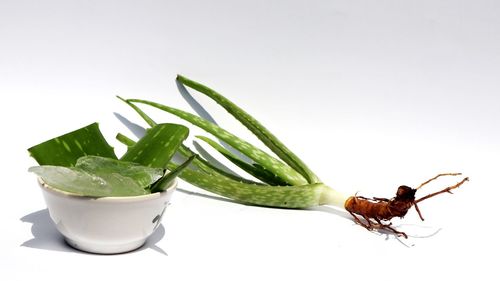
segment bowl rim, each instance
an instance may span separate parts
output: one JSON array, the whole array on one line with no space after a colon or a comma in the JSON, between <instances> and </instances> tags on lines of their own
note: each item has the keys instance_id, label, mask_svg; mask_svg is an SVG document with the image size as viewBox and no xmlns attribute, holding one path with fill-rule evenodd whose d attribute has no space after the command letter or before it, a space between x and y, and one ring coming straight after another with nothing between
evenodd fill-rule
<instances>
[{"instance_id":1,"label":"bowl rim","mask_svg":"<svg viewBox=\"0 0 500 281\"><path fill-rule=\"evenodd\" d=\"M151 200L165 196L177 188L178 181L176 177L163 192L156 192L148 194L143 195L131 196L114 196L100 197L96 197L81 195L61 190L56 188L49 185L39 176L37 180L39 185L43 190L60 197L66 198L70 198L80 200L91 200L103 202L135 202Z\"/></svg>"}]
</instances>

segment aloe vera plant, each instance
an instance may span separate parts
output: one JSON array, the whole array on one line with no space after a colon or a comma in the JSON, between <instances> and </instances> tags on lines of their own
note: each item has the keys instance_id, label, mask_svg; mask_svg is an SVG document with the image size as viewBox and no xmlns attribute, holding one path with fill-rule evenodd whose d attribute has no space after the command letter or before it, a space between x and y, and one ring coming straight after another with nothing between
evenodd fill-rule
<instances>
[{"instance_id":1,"label":"aloe vera plant","mask_svg":"<svg viewBox=\"0 0 500 281\"><path fill-rule=\"evenodd\" d=\"M413 205L422 219L417 203L439 194L446 193L468 181L467 177L456 184L418 199L414 198L417 189L442 176L457 176L461 173L448 173L440 174L428 180L415 189L405 186L400 186L395 197L390 199L375 197L371 199L360 196L345 196L320 181L314 172L309 169L305 163L257 120L230 100L204 85L179 75L176 80L181 84L198 91L214 100L252 132L276 155L274 156L229 132L216 124L182 110L148 100L119 98L133 108L151 127L147 131L145 136L136 142L122 134L117 134L116 139L127 146L127 151L119 160L102 135L96 123L45 142L28 149L31 154L41 165L30 169L50 185L71 193L94 197L109 196L131 196L163 191L176 176L196 186L242 203L285 208L306 208L322 205L331 205L344 208L353 216L355 222L368 229L388 230L397 235L408 237L405 233L397 230L391 226L390 220L394 217L403 217ZM197 137L213 148L223 156L255 178L249 179L221 169L199 156L182 143L189 134L188 128L177 124L158 124L136 104L148 105L176 116L204 130L242 154L234 153L214 140L205 136ZM185 157L186 161L180 164L173 162L172 157L176 152Z\"/></svg>"},{"instance_id":2,"label":"aloe vera plant","mask_svg":"<svg viewBox=\"0 0 500 281\"><path fill-rule=\"evenodd\" d=\"M47 184L55 188L78 195L95 197L114 196L137 196L165 190L171 181L177 176L193 161L194 157L189 158L185 163L166 173L167 165L176 151L189 134L189 130L185 126L174 124L157 124L147 131L145 135L137 142L129 140L130 145L126 153L118 160L112 147L107 143L99 129L97 122L90 125L47 141L28 149L28 150L41 166L30 167L29 171L35 173Z\"/></svg>"},{"instance_id":3,"label":"aloe vera plant","mask_svg":"<svg viewBox=\"0 0 500 281\"><path fill-rule=\"evenodd\" d=\"M205 86L182 76L178 76L177 81L206 95L217 102L252 132L268 147L276 154L276 158L253 145L241 139L220 127L195 115L182 110L151 101L139 99L121 99L133 108L149 125L153 126L157 123L135 104L143 104L151 106L177 116L204 130L232 147L254 161L254 163L247 163L214 141L206 137L198 137L213 147L225 157L261 181L256 183L233 175L227 175L200 158L193 161L188 169L184 171L180 177L194 185L214 193L245 203L274 207L293 208L306 208L326 204L342 207L347 197L324 184L319 179L300 159L257 120L225 97ZM194 153L182 145L179 151L187 157ZM176 168L176 163L168 163L169 168Z\"/></svg>"},{"instance_id":4,"label":"aloe vera plant","mask_svg":"<svg viewBox=\"0 0 500 281\"><path fill-rule=\"evenodd\" d=\"M121 196L140 195L165 190L173 179L178 176L196 186L242 203L285 208L306 208L322 205L331 205L344 208L352 215L355 222L370 230L387 230L401 236L408 237L405 233L394 229L389 221L394 217L403 217L413 205L422 219L417 203L442 193L448 193L468 181L467 177L456 184L418 199L414 198L416 191L428 183L442 176L457 176L461 173L449 173L439 174L414 189L407 186L399 186L395 197L390 199L375 197L371 199L360 196L345 196L320 181L316 174L309 169L305 163L257 120L230 100L204 85L179 75L176 79L180 84L201 92L218 103L260 139L276 156L271 155L213 123L185 111L147 100L119 98L133 108L151 127L143 138L136 142L122 134L117 134L116 139L127 146L127 151L119 160L101 134L96 123L40 144L29 149L30 153L42 166L29 168L51 186L76 194L98 197L105 196ZM197 137L213 148L223 156L255 178L249 179L221 169L199 156L182 143L190 132L185 126L174 124L158 124L136 104L148 105L179 117L204 130L229 145L241 154L234 153L214 140L205 136ZM186 161L180 164L173 162L172 157L176 152L185 157Z\"/></svg>"}]
</instances>

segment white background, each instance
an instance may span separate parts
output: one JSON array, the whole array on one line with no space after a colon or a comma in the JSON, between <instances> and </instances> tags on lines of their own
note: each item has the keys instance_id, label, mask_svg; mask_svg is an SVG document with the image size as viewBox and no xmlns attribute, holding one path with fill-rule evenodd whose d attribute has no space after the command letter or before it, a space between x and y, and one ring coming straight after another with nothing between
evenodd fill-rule
<instances>
[{"instance_id":1,"label":"white background","mask_svg":"<svg viewBox=\"0 0 500 281\"><path fill-rule=\"evenodd\" d=\"M2 197L1 203L0 280L93 280L97 279L234 280L306 280L315 278L326 280L415 280L471 278L486 280L498 279L498 222L500 135L500 5L498 1L128 1L54 1L0 0L0 62ZM440 172L462 172L472 180L451 195L442 195L419 205L427 221L421 223L413 209L399 225L414 238L399 240L391 236L366 231L339 212L324 208L309 210L285 210L246 206L180 191L175 194L160 229L143 249L123 255L101 256L81 253L65 246L49 219L34 176L26 170L35 163L25 150L30 146L96 121L119 155L124 149L113 137L118 131L131 135L112 113L118 113L141 125L145 124L114 96L149 99L191 111L173 82L177 72L208 85L233 100L256 117L298 154L327 184L350 195L358 191L365 196L391 197L399 184L416 185ZM245 137L250 135L203 97L195 95L223 126ZM422 196L454 182L458 179L444 179L416 194ZM177 118L150 110L159 122L180 122ZM185 191L203 192L182 181L179 187Z\"/></svg>"}]
</instances>

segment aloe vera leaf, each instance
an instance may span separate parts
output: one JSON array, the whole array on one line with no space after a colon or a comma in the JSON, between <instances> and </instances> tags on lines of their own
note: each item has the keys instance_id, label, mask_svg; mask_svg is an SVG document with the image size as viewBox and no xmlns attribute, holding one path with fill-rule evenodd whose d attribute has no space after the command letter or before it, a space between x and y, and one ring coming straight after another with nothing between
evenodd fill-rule
<instances>
[{"instance_id":1,"label":"aloe vera leaf","mask_svg":"<svg viewBox=\"0 0 500 281\"><path fill-rule=\"evenodd\" d=\"M91 155L106 157L114 159L117 159L113 149L106 141L99 128L98 123L93 123L87 126L44 142L30 148L28 150L31 156L37 161L39 165L49 165L69 167L75 165L78 158L82 156Z\"/></svg>"},{"instance_id":2,"label":"aloe vera leaf","mask_svg":"<svg viewBox=\"0 0 500 281\"><path fill-rule=\"evenodd\" d=\"M262 181L270 185L287 185L286 181L283 180L274 174L268 171L261 166L257 164L253 165L246 162L240 159L236 156L226 149L221 145L209 138L202 136L197 136L197 138L201 139L212 147L219 152L230 161L253 176Z\"/></svg>"},{"instance_id":3,"label":"aloe vera leaf","mask_svg":"<svg viewBox=\"0 0 500 281\"><path fill-rule=\"evenodd\" d=\"M118 133L115 138L123 144L124 144L128 147L134 146L136 142L130 138L120 133Z\"/></svg>"},{"instance_id":4,"label":"aloe vera leaf","mask_svg":"<svg viewBox=\"0 0 500 281\"><path fill-rule=\"evenodd\" d=\"M95 175L87 172L79 168L73 167L68 167L44 165L32 167L28 170L34 173L41 177L45 183L54 188L77 195L93 197L129 196L136 196L150 193L129 177L125 177L117 173L104 173L100 175Z\"/></svg>"},{"instance_id":5,"label":"aloe vera leaf","mask_svg":"<svg viewBox=\"0 0 500 281\"><path fill-rule=\"evenodd\" d=\"M191 166L193 166L198 170L210 175L219 175L224 176L238 182L260 185L265 185L262 183L258 182L247 179L231 173L229 173L216 167L196 153L192 152L187 146L181 145L179 151L183 156L188 157L195 155L197 156L192 163Z\"/></svg>"},{"instance_id":6,"label":"aloe vera leaf","mask_svg":"<svg viewBox=\"0 0 500 281\"><path fill-rule=\"evenodd\" d=\"M96 156L85 156L78 159L75 167L93 175L100 176L104 176L107 174L118 174L122 176L130 178L143 188L149 188L149 186L158 181L163 175L165 171L161 168L153 168L140 165L136 163L129 162Z\"/></svg>"},{"instance_id":7,"label":"aloe vera leaf","mask_svg":"<svg viewBox=\"0 0 500 281\"><path fill-rule=\"evenodd\" d=\"M138 99L128 99L127 101L134 103L143 103L175 115L201 128L217 137L241 152L281 178L291 185L302 185L307 183L307 180L299 173L289 166L280 161L258 148L214 124L207 121L202 118L187 112L150 101Z\"/></svg>"},{"instance_id":8,"label":"aloe vera leaf","mask_svg":"<svg viewBox=\"0 0 500 281\"><path fill-rule=\"evenodd\" d=\"M160 168L165 168L167 164L170 160L181 144L187 137L189 133L189 129L184 126L176 124L165 123L163 124L159 124L147 130L146 135L143 137L131 147L128 150L121 159L123 161L128 161L151 167Z\"/></svg>"},{"instance_id":9,"label":"aloe vera leaf","mask_svg":"<svg viewBox=\"0 0 500 281\"><path fill-rule=\"evenodd\" d=\"M161 192L167 189L167 188L172 181L187 168L196 157L197 156L193 156L189 158L185 161L185 162L178 166L170 172L165 174L163 177L156 182L154 184L151 188L151 192Z\"/></svg>"},{"instance_id":10,"label":"aloe vera leaf","mask_svg":"<svg viewBox=\"0 0 500 281\"><path fill-rule=\"evenodd\" d=\"M319 182L319 178L312 172L304 162L289 149L276 137L256 119L225 97L213 90L199 83L178 74L177 80L183 84L206 95L215 101L225 109L253 133L269 148L281 159L306 178L309 183L314 183Z\"/></svg>"},{"instance_id":11,"label":"aloe vera leaf","mask_svg":"<svg viewBox=\"0 0 500 281\"><path fill-rule=\"evenodd\" d=\"M151 118L143 111L137 106L131 102L119 96L115 96L119 99L124 102L135 110L145 121L150 127L154 127L158 124Z\"/></svg>"},{"instance_id":12,"label":"aloe vera leaf","mask_svg":"<svg viewBox=\"0 0 500 281\"><path fill-rule=\"evenodd\" d=\"M198 171L186 169L179 177L188 182L205 190L242 203L271 207L290 208L309 208L331 202L325 202L325 197L330 193L335 191L321 183L303 185L299 186L267 186L247 184L231 180L227 178L210 176ZM175 165L169 164L170 169Z\"/></svg>"},{"instance_id":13,"label":"aloe vera leaf","mask_svg":"<svg viewBox=\"0 0 500 281\"><path fill-rule=\"evenodd\" d=\"M252 165L255 169L258 176L259 177L261 177L266 180L263 181L267 183L270 185L275 185L284 186L289 185L279 177L269 171L259 164L257 163L253 163Z\"/></svg>"}]
</instances>

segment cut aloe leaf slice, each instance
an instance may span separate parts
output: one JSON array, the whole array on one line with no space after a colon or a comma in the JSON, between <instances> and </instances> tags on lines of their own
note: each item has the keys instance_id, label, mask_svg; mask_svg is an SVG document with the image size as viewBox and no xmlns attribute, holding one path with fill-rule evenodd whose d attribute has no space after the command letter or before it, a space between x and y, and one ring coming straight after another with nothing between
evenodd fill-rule
<instances>
[{"instance_id":1,"label":"cut aloe leaf slice","mask_svg":"<svg viewBox=\"0 0 500 281\"><path fill-rule=\"evenodd\" d=\"M142 195L150 193L149 187L163 177L163 169L147 167L134 163L96 156L84 156L79 159L74 167L70 167L52 166L48 165L32 167L28 170L37 174L46 183L51 187L78 195L93 197L120 196L133 196Z\"/></svg>"},{"instance_id":2,"label":"cut aloe leaf slice","mask_svg":"<svg viewBox=\"0 0 500 281\"><path fill-rule=\"evenodd\" d=\"M28 150L33 158L37 161L39 165L49 165L69 167L74 166L78 158L88 155L93 155L117 159L113 149L106 141L99 128L98 123L94 123L87 126L44 142L30 148Z\"/></svg>"},{"instance_id":3,"label":"cut aloe leaf slice","mask_svg":"<svg viewBox=\"0 0 500 281\"><path fill-rule=\"evenodd\" d=\"M172 157L182 143L187 137L189 133L189 129L184 126L176 124L165 123L163 124L159 124L147 130L146 135L128 149L121 159L123 161L132 162L151 167L160 168L165 168Z\"/></svg>"},{"instance_id":4,"label":"cut aloe leaf slice","mask_svg":"<svg viewBox=\"0 0 500 281\"><path fill-rule=\"evenodd\" d=\"M77 195L93 197L126 196L136 196L150 193L132 179L116 173L108 174L103 174L99 176L91 174L75 167L47 166L36 166L30 168L29 171L34 173L41 177L45 183L54 188Z\"/></svg>"},{"instance_id":5,"label":"cut aloe leaf slice","mask_svg":"<svg viewBox=\"0 0 500 281\"><path fill-rule=\"evenodd\" d=\"M78 159L75 167L89 173L100 177L109 174L118 174L122 176L130 178L142 188L146 188L160 179L164 173L162 168L153 168L139 165L139 164L107 158L95 156L86 156Z\"/></svg>"}]
</instances>

